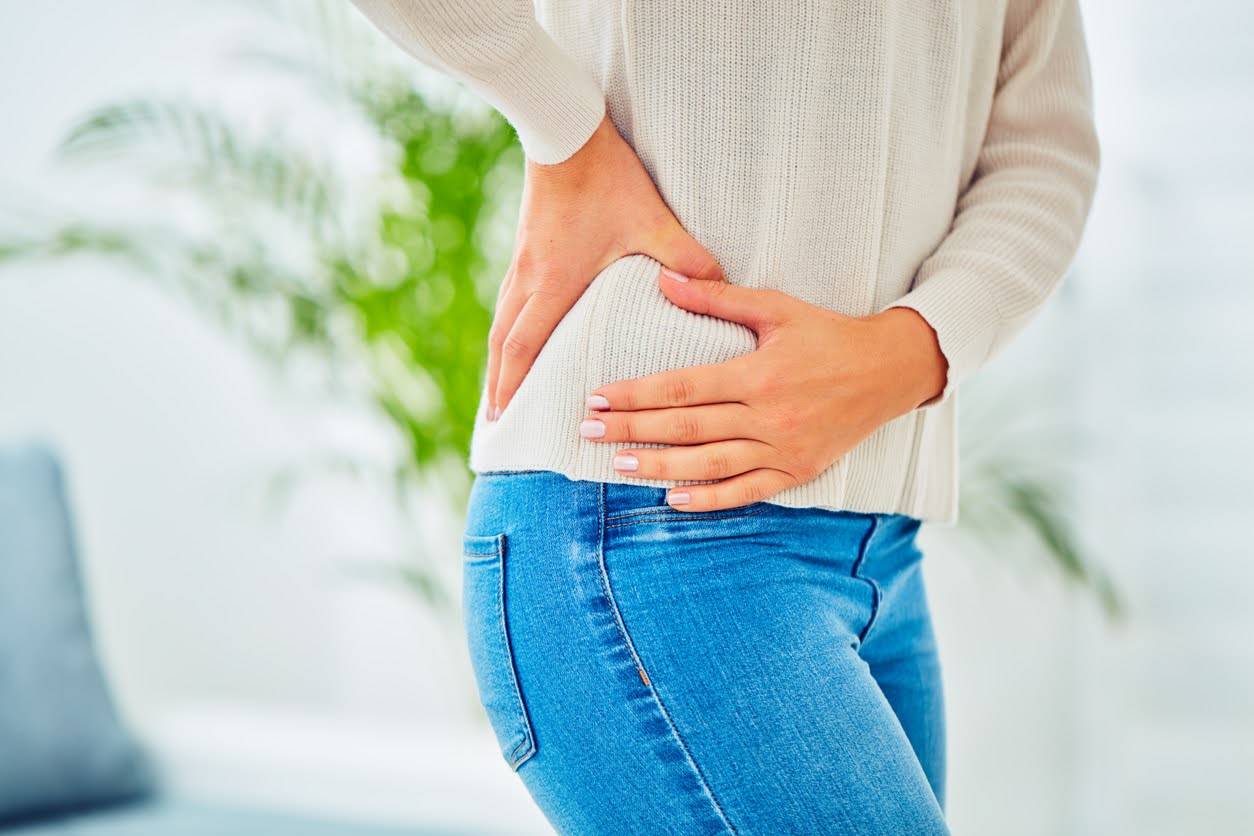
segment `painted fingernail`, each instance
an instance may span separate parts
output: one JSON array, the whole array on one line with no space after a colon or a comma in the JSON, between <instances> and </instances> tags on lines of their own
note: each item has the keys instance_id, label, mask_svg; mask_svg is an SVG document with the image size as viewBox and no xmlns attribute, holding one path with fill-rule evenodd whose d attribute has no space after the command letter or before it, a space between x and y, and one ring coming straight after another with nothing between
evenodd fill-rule
<instances>
[{"instance_id":1,"label":"painted fingernail","mask_svg":"<svg viewBox=\"0 0 1254 836\"><path fill-rule=\"evenodd\" d=\"M662 274L673 280L685 283L690 281L689 277L665 267L661 268Z\"/></svg>"},{"instance_id":2,"label":"painted fingernail","mask_svg":"<svg viewBox=\"0 0 1254 836\"><path fill-rule=\"evenodd\" d=\"M631 472L637 471L639 467L639 461L636 456L624 454L615 456L613 460L613 467L617 470Z\"/></svg>"},{"instance_id":3,"label":"painted fingernail","mask_svg":"<svg viewBox=\"0 0 1254 836\"><path fill-rule=\"evenodd\" d=\"M672 505L685 505L689 503L691 499L689 492L679 491L671 491L667 497L668 503Z\"/></svg>"},{"instance_id":4,"label":"painted fingernail","mask_svg":"<svg viewBox=\"0 0 1254 836\"><path fill-rule=\"evenodd\" d=\"M592 419L581 421L579 429L580 435L585 438L600 438L605 436L606 432L606 427L603 421Z\"/></svg>"},{"instance_id":5,"label":"painted fingernail","mask_svg":"<svg viewBox=\"0 0 1254 836\"><path fill-rule=\"evenodd\" d=\"M589 395L586 400L586 405L589 410L598 411L602 411L611 409L607 398L601 395Z\"/></svg>"},{"instance_id":6,"label":"painted fingernail","mask_svg":"<svg viewBox=\"0 0 1254 836\"><path fill-rule=\"evenodd\" d=\"M490 404L486 409L485 417L488 422L493 422L496 418L496 408Z\"/></svg>"}]
</instances>

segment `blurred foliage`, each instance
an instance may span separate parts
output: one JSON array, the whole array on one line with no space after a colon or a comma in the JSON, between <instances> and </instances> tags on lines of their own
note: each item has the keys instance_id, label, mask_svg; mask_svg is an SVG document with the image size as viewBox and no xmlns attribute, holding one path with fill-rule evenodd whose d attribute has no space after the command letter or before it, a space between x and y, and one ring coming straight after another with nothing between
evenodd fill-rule
<instances>
[{"instance_id":1,"label":"blurred foliage","mask_svg":"<svg viewBox=\"0 0 1254 836\"><path fill-rule=\"evenodd\" d=\"M268 357L281 363L306 354L361 381L367 397L397 431L405 449L390 477L403 502L423 480L434 481L457 509L463 508L470 477L465 465L479 396L494 287L506 264L520 185L522 156L511 128L498 114L426 89L412 67L340 2L270 2L257 5L295 38L295 49L240 49L233 60L259 74L293 77L315 90L347 124L363 131L385 164L372 183L353 182L306 137L307 124L270 126L260 132L224 105L182 99L144 98L104 105L75 124L60 148L61 158L113 173L125 170L144 190L146 204L170 204L159 223L59 216L30 233L0 239L0 260L84 254L114 258L179 290ZM963 528L995 544L1014 531L1031 531L1066 576L1096 589L1109 611L1117 607L1114 592L1086 557L1062 509L1063 486L1040 477L1039 469L1007 457L1005 444L989 455L971 456L964 474ZM419 561L398 571L425 600L443 598L436 573ZM359 462L336 465L359 472ZM352 204L364 204L355 223Z\"/></svg>"},{"instance_id":2,"label":"blurred foliage","mask_svg":"<svg viewBox=\"0 0 1254 836\"><path fill-rule=\"evenodd\" d=\"M313 90L331 112L331 131L357 131L384 166L369 182L358 182L303 133L312 127L304 124L256 126L223 104L185 99L145 98L106 104L77 121L59 148L60 159L118 176L142 190L136 219L78 218L68 211L0 240L0 260L88 255L115 258L182 293L272 360L283 363L311 355L335 377L351 379L397 431L404 450L389 478L402 502L432 476L455 509L463 508L470 481L466 463L479 396L496 281L503 273L509 249L492 242L512 225L521 183L522 154L509 124L482 105L423 93L411 67L387 60L391 53L345 3L270 3L264 7L282 27L299 34L292 46L238 51L232 61L281 84L295 79ZM402 576L429 601L441 597L435 573L419 560L400 569ZM347 207L360 205L356 221Z\"/></svg>"},{"instance_id":3,"label":"blurred foliage","mask_svg":"<svg viewBox=\"0 0 1254 836\"><path fill-rule=\"evenodd\" d=\"M1068 410L1066 392L1052 391L1046 380L1035 378L1025 384L983 379L973 391L965 391L960 410L961 441L959 533L997 559L1004 559L1006 552L1018 553L1035 544L1067 581L1091 591L1105 614L1112 619L1120 617L1124 608L1118 589L1084 544L1077 524L1076 491L1085 438L1077 432Z\"/></svg>"}]
</instances>

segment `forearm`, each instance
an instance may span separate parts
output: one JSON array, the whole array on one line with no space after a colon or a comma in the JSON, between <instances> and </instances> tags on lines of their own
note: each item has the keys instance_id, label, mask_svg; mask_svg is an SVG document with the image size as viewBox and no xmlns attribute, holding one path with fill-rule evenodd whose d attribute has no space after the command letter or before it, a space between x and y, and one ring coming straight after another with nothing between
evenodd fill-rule
<instances>
[{"instance_id":1,"label":"forearm","mask_svg":"<svg viewBox=\"0 0 1254 836\"><path fill-rule=\"evenodd\" d=\"M1022 0L1012 3L1001 73L985 139L971 184L960 198L951 232L919 270L913 290L893 305L913 309L933 327L949 367L942 398L1001 349L1034 316L1061 281L1077 249L1094 190L1099 154L1093 121L1088 62L1076 0L1050 0L1038 3Z\"/></svg>"}]
</instances>

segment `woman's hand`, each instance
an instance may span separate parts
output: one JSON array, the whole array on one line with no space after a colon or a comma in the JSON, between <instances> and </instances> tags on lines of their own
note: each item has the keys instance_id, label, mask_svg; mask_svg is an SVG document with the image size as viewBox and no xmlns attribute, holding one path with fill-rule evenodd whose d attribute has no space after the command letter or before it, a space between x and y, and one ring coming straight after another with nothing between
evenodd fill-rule
<instances>
[{"instance_id":1,"label":"woman's hand","mask_svg":"<svg viewBox=\"0 0 1254 836\"><path fill-rule=\"evenodd\" d=\"M616 471L644 478L666 480L720 480L710 484L677 487L668 492L668 504L686 511L707 511L747 505L813 479L882 424L937 396L944 388L948 368L931 327L912 309L892 308L874 316L855 318L814 306L776 291L747 289L720 282L693 281L663 269L660 281L666 298L684 309L745 324L758 335L756 351L721 364L687 368L597 388L588 398L589 409L596 411L579 426L582 437L598 442L665 443L676 447L621 450L613 457Z\"/></svg>"},{"instance_id":2,"label":"woman's hand","mask_svg":"<svg viewBox=\"0 0 1254 836\"><path fill-rule=\"evenodd\" d=\"M508 405L551 333L600 271L626 254L644 254L679 272L709 280L722 280L723 272L713 257L688 235L667 206L632 148L621 138L608 114L585 145L565 162L545 166L528 161L517 237L512 261L500 288L490 335L487 383L489 420L495 420Z\"/></svg>"}]
</instances>

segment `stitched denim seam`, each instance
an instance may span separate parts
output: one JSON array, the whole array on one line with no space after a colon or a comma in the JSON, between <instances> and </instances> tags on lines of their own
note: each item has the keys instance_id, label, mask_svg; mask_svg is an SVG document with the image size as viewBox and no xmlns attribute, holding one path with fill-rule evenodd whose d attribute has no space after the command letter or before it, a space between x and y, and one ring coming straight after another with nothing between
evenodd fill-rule
<instances>
[{"instance_id":1,"label":"stitched denim seam","mask_svg":"<svg viewBox=\"0 0 1254 836\"><path fill-rule=\"evenodd\" d=\"M763 507L740 513L706 512L687 512L658 509L642 509L620 513L606 518L606 528L619 528L636 524L661 520L693 521L693 522L717 520L736 520L755 516L766 512L767 508Z\"/></svg>"},{"instance_id":2,"label":"stitched denim seam","mask_svg":"<svg viewBox=\"0 0 1254 836\"><path fill-rule=\"evenodd\" d=\"M517 771L522 764L535 754L534 735L523 697L514 659L512 644L509 634L505 602L506 547L503 534L496 537L499 577L496 614L504 640L505 654L519 714L519 719L522 730L522 738L510 751L508 759L512 768Z\"/></svg>"},{"instance_id":3,"label":"stitched denim seam","mask_svg":"<svg viewBox=\"0 0 1254 836\"><path fill-rule=\"evenodd\" d=\"M881 521L877 514L871 517L871 523L859 546L858 555L851 569L851 576L866 583L871 588L872 598L869 617L866 624L859 634L858 639L859 643L865 642L867 636L875 623L882 595L882 591L878 583L872 578L859 574L870 549L870 543L878 529Z\"/></svg>"},{"instance_id":4,"label":"stitched denim seam","mask_svg":"<svg viewBox=\"0 0 1254 836\"><path fill-rule=\"evenodd\" d=\"M627 509L607 514L605 518L610 521L616 520L637 515L660 512L683 513L707 513L731 514L747 512L758 509L761 503L751 505L711 512L684 512L668 504L659 504Z\"/></svg>"},{"instance_id":5,"label":"stitched denim seam","mask_svg":"<svg viewBox=\"0 0 1254 836\"><path fill-rule=\"evenodd\" d=\"M644 667L625 624L610 583L605 558L605 531L610 527L605 524L605 484L600 484L598 492L600 530L597 547L597 561L602 589L614 617L622 642L639 671L644 671ZM705 774L696 761L665 706L655 686L642 678L641 685L648 690L658 711L662 716L673 739L680 749L687 763L693 771L700 787L711 804L720 822L730 834L736 834L737 830L729 821L724 810L707 781Z\"/></svg>"}]
</instances>

